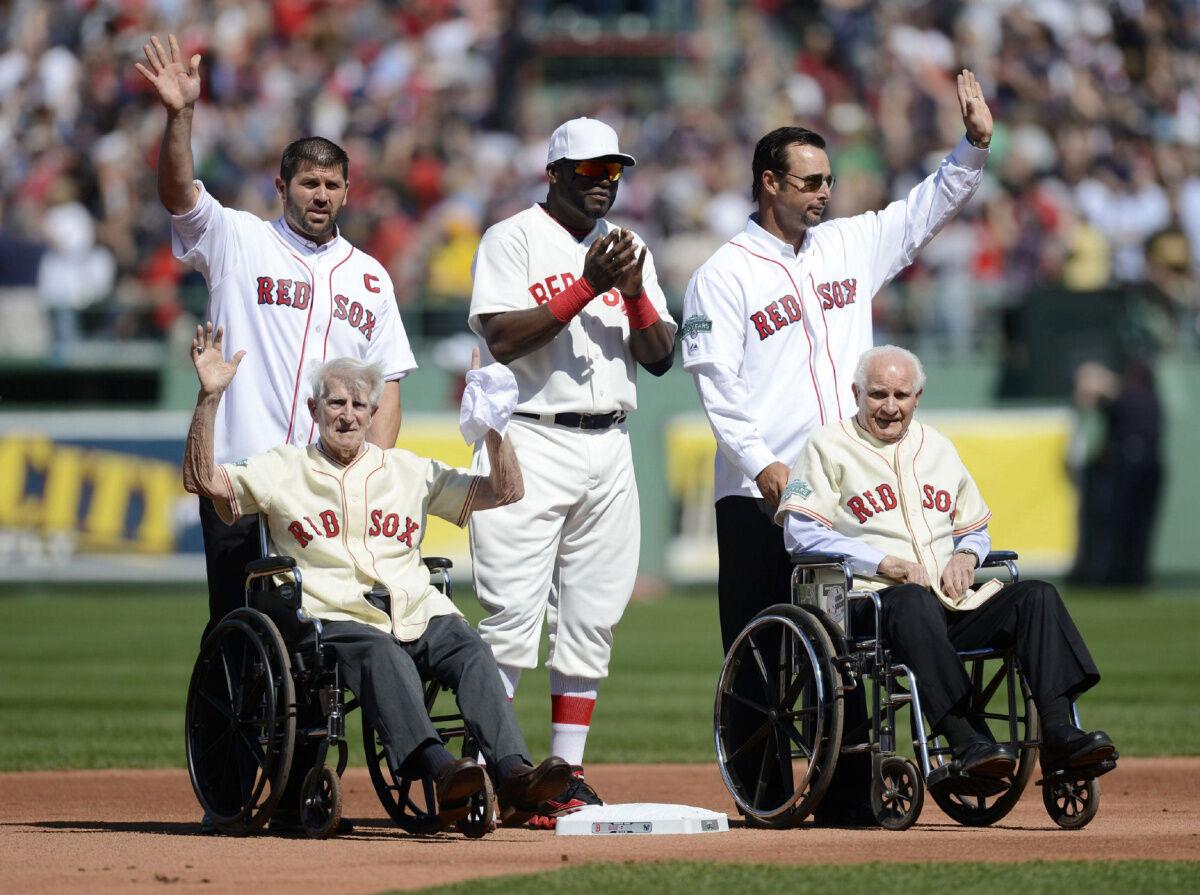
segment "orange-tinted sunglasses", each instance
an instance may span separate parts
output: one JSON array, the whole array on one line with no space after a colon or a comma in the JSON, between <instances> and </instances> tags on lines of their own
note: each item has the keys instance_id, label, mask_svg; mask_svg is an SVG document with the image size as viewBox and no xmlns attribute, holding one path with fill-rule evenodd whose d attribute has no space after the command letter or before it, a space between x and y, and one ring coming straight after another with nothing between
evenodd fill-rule
<instances>
[{"instance_id":1,"label":"orange-tinted sunglasses","mask_svg":"<svg viewBox=\"0 0 1200 895\"><path fill-rule=\"evenodd\" d=\"M606 162L594 160L586 160L578 163L574 169L575 173L591 179L600 180L606 179L613 182L619 180L622 174L624 166L619 162Z\"/></svg>"}]
</instances>

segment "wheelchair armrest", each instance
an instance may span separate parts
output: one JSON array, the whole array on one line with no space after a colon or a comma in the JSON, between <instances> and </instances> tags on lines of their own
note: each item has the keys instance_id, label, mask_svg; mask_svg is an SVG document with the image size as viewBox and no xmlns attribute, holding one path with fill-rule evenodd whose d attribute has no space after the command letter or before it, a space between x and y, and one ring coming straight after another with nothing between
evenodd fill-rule
<instances>
[{"instance_id":1,"label":"wheelchair armrest","mask_svg":"<svg viewBox=\"0 0 1200 895\"><path fill-rule=\"evenodd\" d=\"M981 564L981 568L985 567L998 566L1010 561L1015 561L1019 558L1017 552L1013 551L999 551L993 550L986 556Z\"/></svg>"},{"instance_id":2,"label":"wheelchair armrest","mask_svg":"<svg viewBox=\"0 0 1200 895\"><path fill-rule=\"evenodd\" d=\"M423 561L428 570L432 571L453 568L452 560L444 557L423 557Z\"/></svg>"},{"instance_id":3,"label":"wheelchair armrest","mask_svg":"<svg viewBox=\"0 0 1200 895\"><path fill-rule=\"evenodd\" d=\"M791 560L794 565L839 565L847 559L846 555L833 553L805 553L791 555Z\"/></svg>"},{"instance_id":4,"label":"wheelchair armrest","mask_svg":"<svg viewBox=\"0 0 1200 895\"><path fill-rule=\"evenodd\" d=\"M255 575L281 572L293 569L297 566L294 557L283 555L278 556L272 555L248 563L245 570L248 575Z\"/></svg>"}]
</instances>

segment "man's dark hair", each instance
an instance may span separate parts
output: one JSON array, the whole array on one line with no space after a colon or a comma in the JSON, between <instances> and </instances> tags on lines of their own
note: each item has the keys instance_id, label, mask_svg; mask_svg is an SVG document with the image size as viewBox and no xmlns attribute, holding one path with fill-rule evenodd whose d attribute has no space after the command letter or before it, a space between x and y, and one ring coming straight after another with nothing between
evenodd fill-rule
<instances>
[{"instance_id":1,"label":"man's dark hair","mask_svg":"<svg viewBox=\"0 0 1200 895\"><path fill-rule=\"evenodd\" d=\"M286 184L290 182L303 162L321 167L328 168L337 166L341 168L343 178L348 180L349 159L345 151L333 142L321 137L306 137L291 143L284 150L280 165L280 177Z\"/></svg>"},{"instance_id":2,"label":"man's dark hair","mask_svg":"<svg viewBox=\"0 0 1200 895\"><path fill-rule=\"evenodd\" d=\"M788 168L787 150L790 145L794 144L815 146L820 149L825 149L826 143L822 136L806 128L794 126L784 126L776 129L763 136L756 145L752 163L753 173L752 197L755 202L759 201L763 173L767 171L786 172Z\"/></svg>"}]
</instances>

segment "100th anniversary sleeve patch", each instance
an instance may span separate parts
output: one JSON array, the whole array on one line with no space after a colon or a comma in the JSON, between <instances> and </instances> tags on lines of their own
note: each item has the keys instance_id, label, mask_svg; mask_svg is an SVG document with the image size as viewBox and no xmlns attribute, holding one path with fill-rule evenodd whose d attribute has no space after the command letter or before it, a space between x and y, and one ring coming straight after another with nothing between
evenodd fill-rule
<instances>
[{"instance_id":1,"label":"100th anniversary sleeve patch","mask_svg":"<svg viewBox=\"0 0 1200 895\"><path fill-rule=\"evenodd\" d=\"M797 496L803 500L813 493L813 489L805 480L796 480L789 483L782 492L780 500L782 502L792 496Z\"/></svg>"},{"instance_id":2,"label":"100th anniversary sleeve patch","mask_svg":"<svg viewBox=\"0 0 1200 895\"><path fill-rule=\"evenodd\" d=\"M694 315L684 320L680 332L682 337L692 336L704 332L711 332L712 328L712 319L703 315Z\"/></svg>"}]
</instances>

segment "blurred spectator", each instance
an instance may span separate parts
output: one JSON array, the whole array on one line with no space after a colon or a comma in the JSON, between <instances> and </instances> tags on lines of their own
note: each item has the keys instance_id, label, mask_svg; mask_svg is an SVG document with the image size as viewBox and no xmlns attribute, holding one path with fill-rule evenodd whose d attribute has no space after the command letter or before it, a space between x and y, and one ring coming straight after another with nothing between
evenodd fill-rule
<instances>
[{"instance_id":1,"label":"blurred spectator","mask_svg":"<svg viewBox=\"0 0 1200 895\"><path fill-rule=\"evenodd\" d=\"M316 132L345 145L355 160L349 237L387 264L409 319L429 312L431 335L465 327L456 286L473 235L531 202L543 176L537 150L555 123L582 113L612 121L644 164L631 174L612 215L659 246L663 286L676 303L693 268L743 222L750 196L740 164L756 136L784 123L801 123L829 136L837 185L831 214L851 215L903 194L958 137L944 85L965 64L977 73L1000 122L978 211L946 232L936 251L877 299L880 331L934 354L966 354L994 342L1000 310L1029 288L1061 285L1075 292L1162 277L1147 257L1147 244L1174 221L1189 242L1192 271L1200 267L1200 5L1178 0L1005 0L998 2L816 0L805 4L659 0L596 3L502 0L76 0L11 0L0 25L0 262L7 244L42 244L42 223L63 180L93 222L95 244L115 259L119 338L162 338L172 314L197 312L188 282L171 282L156 261L169 236L155 201L153 173L159 138L154 100L128 67L149 33L176 31L188 52L203 52L208 97L193 141L199 174L219 200L269 218L276 213L272 177L286 136ZM80 300L69 285L52 306L71 307Z\"/></svg>"},{"instance_id":2,"label":"blurred spectator","mask_svg":"<svg viewBox=\"0 0 1200 895\"><path fill-rule=\"evenodd\" d=\"M42 219L42 235L47 248L41 259L38 270L37 289L40 300L49 311L52 319L54 339L52 357L58 364L69 359L80 338L80 312L111 294L115 283L116 265L113 255L107 248L96 245L94 220L85 208L76 201L66 201L48 208Z\"/></svg>"},{"instance_id":3,"label":"blurred spectator","mask_svg":"<svg viewBox=\"0 0 1200 895\"><path fill-rule=\"evenodd\" d=\"M1095 362L1081 364L1075 375L1075 402L1079 420L1072 456L1079 485L1079 541L1071 581L1088 585L1141 586L1146 584L1163 476L1161 458L1162 414L1151 367L1145 359L1133 359L1120 375Z\"/></svg>"}]
</instances>

